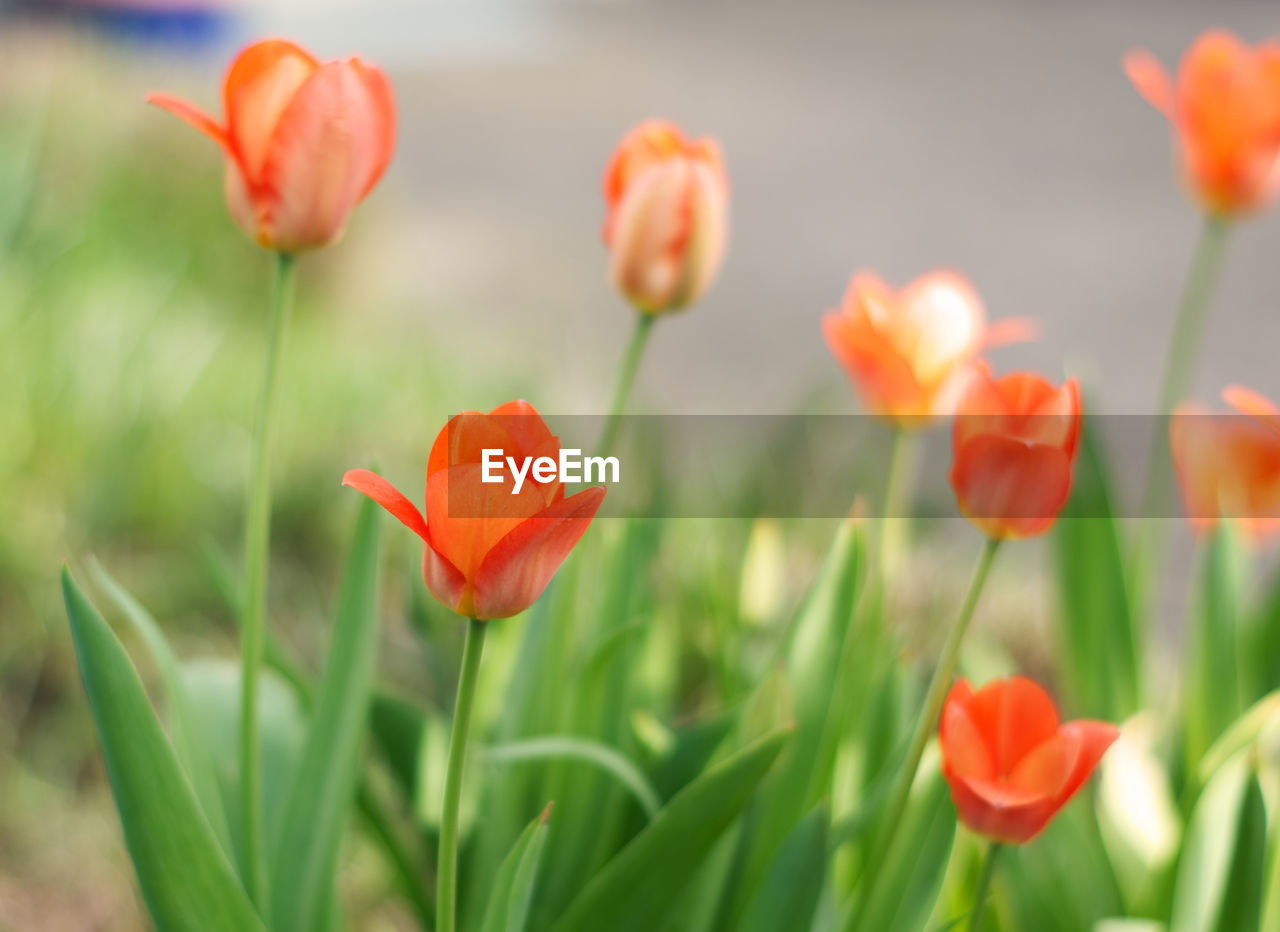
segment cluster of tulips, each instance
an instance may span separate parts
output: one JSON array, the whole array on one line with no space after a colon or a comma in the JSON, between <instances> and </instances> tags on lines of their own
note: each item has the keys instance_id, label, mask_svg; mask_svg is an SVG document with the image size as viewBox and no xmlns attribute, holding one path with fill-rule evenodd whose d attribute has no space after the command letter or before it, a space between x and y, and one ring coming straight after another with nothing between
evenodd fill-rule
<instances>
[{"instance_id":1,"label":"cluster of tulips","mask_svg":"<svg viewBox=\"0 0 1280 932\"><path fill-rule=\"evenodd\" d=\"M791 708L792 720L688 782L586 884L559 915L541 916L532 904L547 812L533 821L462 924L487 929L702 928L671 910L694 908L674 895L711 861L712 843L738 824L736 855L712 910L714 928L914 928L935 913L942 873L925 883L904 881L900 867L912 857L911 815L935 735L937 764L961 823L990 842L967 901L942 918L981 929L1000 849L1040 836L1084 785L1122 733L1117 724L1091 719L1062 721L1048 691L1024 675L998 678L976 687L956 674L966 633L1001 546L1086 518L1065 517L1085 437L1081 390L1074 378L1057 384L1029 371L996 376L982 358L989 347L1034 337L1034 327L1018 318L989 323L977 290L956 271L934 271L897 290L868 271L854 274L840 307L821 320L826 342L868 411L886 420L903 446L921 426L952 420L950 479L959 512L987 541L908 730L868 797L862 830L858 863L812 885L787 873L807 827L813 786L828 787L844 740L839 688ZM163 733L120 645L68 575L63 583L83 675L144 900L163 929L316 929L331 922L342 816L361 792L360 744L372 675L376 510L363 506L330 658L315 690L311 726L294 790L275 839L264 830L260 674L273 643L267 623L271 443L296 255L337 242L353 210L377 184L394 153L395 107L386 76L357 58L322 63L293 43L266 40L241 52L226 75L221 121L167 94L149 98L213 139L226 157L226 199L237 226L279 259L246 520L237 812L212 811L198 741L178 725ZM1146 528L1175 472L1189 518L1203 530L1238 518L1255 537L1280 527L1280 410L1254 392L1233 386L1224 396L1242 416L1208 417L1182 405L1226 233L1236 218L1263 205L1280 185L1280 46L1251 47L1215 31L1194 43L1173 81L1148 53L1132 53L1124 63L1133 84L1171 122L1180 174L1206 213L1205 231L1169 354L1159 413L1168 418L1149 464ZM422 507L372 470L351 469L342 482L385 509L421 539L425 588L468 625L445 765L432 882L413 876L422 924L452 932L460 923L460 838L468 742L485 637L491 624L531 609L588 530L607 493L603 486L568 494L560 481L483 481L483 450L520 458L558 455L561 443L530 403L514 401L452 418L429 449ZM653 120L624 136L603 176L611 279L637 315L599 451L614 449L649 331L662 316L691 306L713 284L727 247L729 184L719 145ZM832 611L842 641L828 645L836 681L872 613L888 603L911 485L895 455L876 533L851 518L830 557L836 575L859 573L849 534L874 540L871 595ZM1141 613L1159 576L1159 534L1144 532L1118 572L1127 616ZM1227 902L1235 910L1182 928L1249 929L1262 921L1263 894L1230 887L1203 916ZM1192 771L1231 724L1230 718L1199 735ZM1090 551L1078 566L1089 575L1108 571ZM822 837L830 840L838 822L819 805ZM182 709L182 684L170 679L170 703Z\"/></svg>"}]
</instances>

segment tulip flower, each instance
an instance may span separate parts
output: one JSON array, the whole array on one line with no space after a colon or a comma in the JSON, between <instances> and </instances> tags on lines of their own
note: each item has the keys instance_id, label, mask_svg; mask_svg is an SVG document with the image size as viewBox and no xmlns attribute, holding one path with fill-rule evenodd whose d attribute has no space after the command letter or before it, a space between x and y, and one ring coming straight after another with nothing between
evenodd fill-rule
<instances>
[{"instance_id":1,"label":"tulip flower","mask_svg":"<svg viewBox=\"0 0 1280 932\"><path fill-rule=\"evenodd\" d=\"M1197 531L1212 531L1220 517L1234 518L1252 539L1260 539L1280 531L1280 411L1269 400L1247 389L1234 386L1223 391L1223 396L1236 413L1215 415L1200 405L1182 405L1176 411L1170 425L1170 445L1187 515Z\"/></svg>"},{"instance_id":2,"label":"tulip flower","mask_svg":"<svg viewBox=\"0 0 1280 932\"><path fill-rule=\"evenodd\" d=\"M674 124L648 120L627 134L613 155L604 177L604 194L608 205L603 238L612 255L611 274L616 287L636 309L646 314L659 314L682 309L698 299L712 283L722 262L726 245L728 185L718 144L712 139L688 140Z\"/></svg>"},{"instance_id":3,"label":"tulip flower","mask_svg":"<svg viewBox=\"0 0 1280 932\"><path fill-rule=\"evenodd\" d=\"M364 469L350 470L342 482L372 498L424 540L423 573L428 588L441 603L461 615L486 620L509 617L526 609L539 597L558 568L590 524L603 499L604 487L591 487L567 498L559 479L543 483L528 475L516 494L512 477L504 473L500 482L483 482L483 449L498 450L522 463L526 457L558 457L561 445L534 408L526 402L514 400L486 414L469 412L455 416L438 435L429 455L424 512L383 478Z\"/></svg>"},{"instance_id":4,"label":"tulip flower","mask_svg":"<svg viewBox=\"0 0 1280 932\"><path fill-rule=\"evenodd\" d=\"M384 173L394 150L395 116L391 87L383 72L355 57L321 63L297 45L279 39L249 45L233 62L224 81L225 124L185 101L155 92L147 100L175 114L217 142L226 157L225 189L230 212L240 228L260 245L286 254L329 245L341 236L351 211L364 199Z\"/></svg>"},{"instance_id":5,"label":"tulip flower","mask_svg":"<svg viewBox=\"0 0 1280 932\"><path fill-rule=\"evenodd\" d=\"M1057 389L1035 374L1018 372L994 380L986 364L979 364L961 402L953 424L953 458L950 479L961 513L993 540L1029 537L1048 531L1068 498L1081 423L1081 404L1077 384L1072 378Z\"/></svg>"},{"instance_id":6,"label":"tulip flower","mask_svg":"<svg viewBox=\"0 0 1280 932\"><path fill-rule=\"evenodd\" d=\"M963 275L937 270L922 276L897 292L871 272L854 273L840 309L824 315L822 324L825 341L871 412L894 420L901 426L920 425L935 417L951 414L979 355L986 348L1027 338L1031 327L1023 320L1008 320L988 328L981 299Z\"/></svg>"},{"instance_id":7,"label":"tulip flower","mask_svg":"<svg viewBox=\"0 0 1280 932\"><path fill-rule=\"evenodd\" d=\"M1183 56L1175 81L1151 54L1141 49L1130 52L1123 61L1126 72L1139 93L1168 119L1174 131L1179 163L1186 182L1209 213L1232 216L1258 207L1276 193L1280 177L1277 161L1280 156L1280 43L1270 42L1251 48L1226 31L1211 31L1202 35Z\"/></svg>"},{"instance_id":8,"label":"tulip flower","mask_svg":"<svg viewBox=\"0 0 1280 932\"><path fill-rule=\"evenodd\" d=\"M939 728L943 772L961 821L973 831L1003 843L1023 844L1038 835L1089 778L1104 753L1119 736L1118 728L1106 722L1084 720L1061 723L1052 701L1042 688L1027 678L1017 676L988 683L975 692L963 677L957 680L946 698Z\"/></svg>"},{"instance_id":9,"label":"tulip flower","mask_svg":"<svg viewBox=\"0 0 1280 932\"><path fill-rule=\"evenodd\" d=\"M469 618L448 755L438 850L436 930L448 932L455 930L460 796L472 708L488 620L516 615L534 603L591 522L605 495L604 487L591 487L567 498L558 477L544 482L535 468L518 485L510 474L485 477L487 457L529 464L542 457L558 460L561 445L531 404L513 400L486 414L471 411L455 416L437 436L428 459L424 512L383 478L362 468L347 472L342 482L376 501L423 540L423 576L432 594L452 611Z\"/></svg>"}]
</instances>

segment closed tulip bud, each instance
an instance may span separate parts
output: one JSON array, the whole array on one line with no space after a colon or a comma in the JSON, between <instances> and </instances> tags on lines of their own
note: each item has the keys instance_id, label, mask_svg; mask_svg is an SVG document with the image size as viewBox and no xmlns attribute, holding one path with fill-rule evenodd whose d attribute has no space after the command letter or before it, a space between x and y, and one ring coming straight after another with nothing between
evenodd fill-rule
<instances>
[{"instance_id":1,"label":"closed tulip bud","mask_svg":"<svg viewBox=\"0 0 1280 932\"><path fill-rule=\"evenodd\" d=\"M897 292L872 273L859 272L852 277L840 309L826 314L821 325L827 345L872 413L893 419L903 426L922 426L934 417L950 415L980 353L986 348L1026 338L1031 329L1024 320L1007 320L988 328L982 300L965 278L953 272L937 271L922 276Z\"/></svg>"},{"instance_id":2,"label":"closed tulip bud","mask_svg":"<svg viewBox=\"0 0 1280 932\"><path fill-rule=\"evenodd\" d=\"M1221 517L1234 518L1252 539L1260 539L1280 532L1280 410L1264 397L1240 387L1228 387L1222 395L1237 413L1216 415L1197 405L1181 405L1175 412L1170 425L1171 451L1188 518L1198 531L1211 531Z\"/></svg>"},{"instance_id":3,"label":"closed tulip bud","mask_svg":"<svg viewBox=\"0 0 1280 932\"><path fill-rule=\"evenodd\" d=\"M989 682L975 693L965 679L957 679L945 702L939 728L942 767L960 820L973 831L1003 843L1023 844L1036 836L1087 781L1105 752L1120 734L1111 723L1083 720L1060 723L1053 702L1044 690L1030 679L1016 677Z\"/></svg>"},{"instance_id":4,"label":"closed tulip bud","mask_svg":"<svg viewBox=\"0 0 1280 932\"><path fill-rule=\"evenodd\" d=\"M484 620L510 617L532 606L591 522L605 495L604 487L590 487L566 498L559 478L542 483L531 473L516 493L509 474L498 481L484 480L484 451L501 451L500 456L525 463L527 457L559 457L560 444L535 409L525 401L513 401L484 414L470 411L454 417L438 435L429 455L424 512L383 478L362 468L347 472L342 482L375 500L420 537L424 543L423 570L426 586L443 605L463 616Z\"/></svg>"},{"instance_id":5,"label":"closed tulip bud","mask_svg":"<svg viewBox=\"0 0 1280 932\"><path fill-rule=\"evenodd\" d=\"M1151 54L1140 49L1127 54L1124 69L1140 94L1168 119L1173 129L1179 166L1188 186L1205 208L1214 214L1235 215L1260 206L1277 193L1280 175L1280 43L1270 42L1251 48L1229 33L1213 30L1202 35L1184 55L1175 80Z\"/></svg>"},{"instance_id":6,"label":"closed tulip bud","mask_svg":"<svg viewBox=\"0 0 1280 932\"><path fill-rule=\"evenodd\" d=\"M249 46L233 61L224 83L225 125L189 103L164 94L152 93L147 100L172 112L214 140L226 154L226 197L234 222L259 245L288 254L329 245L341 236L349 215L383 175L394 149L395 115L390 83L379 69L354 58L321 63L300 47L282 40L268 40Z\"/></svg>"},{"instance_id":7,"label":"closed tulip bud","mask_svg":"<svg viewBox=\"0 0 1280 932\"><path fill-rule=\"evenodd\" d=\"M697 300L713 283L725 254L727 233L727 181L718 145L711 139L689 141L674 124L652 121L639 125L625 137L611 159L603 184L608 209L603 238L611 253L611 276L615 286L637 310L651 315L680 310Z\"/></svg>"},{"instance_id":8,"label":"closed tulip bud","mask_svg":"<svg viewBox=\"0 0 1280 932\"><path fill-rule=\"evenodd\" d=\"M1041 534L1051 527L1068 498L1081 424L1081 406L1078 388L1073 379L1056 388L1035 374L1019 372L994 380L986 364L979 364L959 405L953 426L953 459L950 478L960 512L992 539L1022 538Z\"/></svg>"}]
</instances>

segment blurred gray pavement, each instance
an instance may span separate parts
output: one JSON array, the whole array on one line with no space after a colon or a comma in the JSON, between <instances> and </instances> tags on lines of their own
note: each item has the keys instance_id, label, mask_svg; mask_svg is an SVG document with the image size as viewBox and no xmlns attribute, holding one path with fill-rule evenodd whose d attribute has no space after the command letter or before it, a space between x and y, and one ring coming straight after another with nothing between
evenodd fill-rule
<instances>
[{"instance_id":1,"label":"blurred gray pavement","mask_svg":"<svg viewBox=\"0 0 1280 932\"><path fill-rule=\"evenodd\" d=\"M616 138L642 117L663 116L722 139L732 183L732 244L720 282L703 305L658 327L642 379L644 409L692 412L786 412L820 389L828 410L854 409L818 332L821 312L836 304L854 267L871 267L898 283L935 266L954 266L971 276L994 318L1023 314L1040 321L1040 341L996 353L997 369L1018 365L1086 374L1108 412L1150 412L1175 305L1198 229L1198 215L1173 182L1168 128L1128 85L1119 65L1126 48L1144 44L1171 65L1198 31L1221 24L1254 41L1280 33L1280 4L1273 2L951 2L920 0L896 3L744 2L495 3L472 0L331 0L264 8L261 28L298 36L328 55L357 50L388 65L396 81L403 134L382 210L410 209L379 249L381 274L413 300L405 305L449 356L510 366L514 385L538 385L549 409L598 411L631 322L608 285L601 243L599 176ZM1280 397L1280 211L1242 223L1232 245L1197 384L1205 400L1235 381Z\"/></svg>"}]
</instances>

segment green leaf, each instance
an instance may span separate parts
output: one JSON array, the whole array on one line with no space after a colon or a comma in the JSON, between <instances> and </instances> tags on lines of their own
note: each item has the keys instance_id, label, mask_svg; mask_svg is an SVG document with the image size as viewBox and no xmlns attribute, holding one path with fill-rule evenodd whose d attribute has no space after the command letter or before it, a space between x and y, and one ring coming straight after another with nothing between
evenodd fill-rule
<instances>
[{"instance_id":1,"label":"green leaf","mask_svg":"<svg viewBox=\"0 0 1280 932\"><path fill-rule=\"evenodd\" d=\"M1235 536L1227 522L1220 522L1203 556L1190 635L1188 680L1186 685L1184 711L1186 764L1188 773L1194 774L1201 759L1212 744L1240 714L1242 706L1239 688L1237 656L1238 602L1242 584L1242 562Z\"/></svg>"},{"instance_id":2,"label":"green leaf","mask_svg":"<svg viewBox=\"0 0 1280 932\"><path fill-rule=\"evenodd\" d=\"M838 675L846 641L851 632L863 559L862 526L851 518L842 524L823 566L795 620L785 646L784 671L794 712L795 734L777 768L766 779L751 806L742 835L741 868L731 906L724 918L732 929L749 896L757 889L784 839L815 803L829 792L835 757L832 723L842 722L845 709L833 700L840 684Z\"/></svg>"},{"instance_id":3,"label":"green leaf","mask_svg":"<svg viewBox=\"0 0 1280 932\"><path fill-rule=\"evenodd\" d=\"M76 585L67 568L63 568L62 587L82 677L100 739L103 755L128 847L149 913L161 932L238 932L264 929L205 816L152 709L143 686L121 643Z\"/></svg>"},{"instance_id":4,"label":"green leaf","mask_svg":"<svg viewBox=\"0 0 1280 932\"><path fill-rule=\"evenodd\" d=\"M867 893L869 899L861 911L859 928L879 932L914 932L924 928L937 902L956 835L956 819L947 784L942 776L935 752L926 757L913 787L908 808L897 830L901 840L892 847L889 860L879 872L875 888Z\"/></svg>"},{"instance_id":5,"label":"green leaf","mask_svg":"<svg viewBox=\"0 0 1280 932\"><path fill-rule=\"evenodd\" d=\"M522 932L526 929L539 867L547 835L547 825L552 806L548 805L530 824L518 838L496 874L480 932Z\"/></svg>"},{"instance_id":6,"label":"green leaf","mask_svg":"<svg viewBox=\"0 0 1280 932\"><path fill-rule=\"evenodd\" d=\"M1266 812L1259 783L1246 750L1235 755L1215 774L1193 810L1177 875L1170 932L1229 932L1259 928L1266 861Z\"/></svg>"},{"instance_id":7,"label":"green leaf","mask_svg":"<svg viewBox=\"0 0 1280 932\"><path fill-rule=\"evenodd\" d=\"M554 932L596 932L605 928L613 932L647 932L661 925L717 839L738 816L792 734L790 729L779 729L713 767L675 796L658 816L592 878L553 926Z\"/></svg>"},{"instance_id":8,"label":"green leaf","mask_svg":"<svg viewBox=\"0 0 1280 932\"><path fill-rule=\"evenodd\" d=\"M491 763L506 763L536 760L576 760L589 763L611 776L631 793L650 819L656 816L662 805L659 795L642 771L622 754L599 742L572 736L549 735L488 747L482 753L483 759Z\"/></svg>"},{"instance_id":9,"label":"green leaf","mask_svg":"<svg viewBox=\"0 0 1280 932\"><path fill-rule=\"evenodd\" d=\"M356 531L339 598L339 608L303 751L286 807L272 871L272 924L279 929L306 930L320 928L334 879L340 842L360 773L360 744L366 725L374 675L378 630L376 612L379 507L369 499L361 505Z\"/></svg>"},{"instance_id":10,"label":"green leaf","mask_svg":"<svg viewBox=\"0 0 1280 932\"><path fill-rule=\"evenodd\" d=\"M1120 721L1137 711L1140 699L1138 625L1127 583L1122 537L1113 509L1109 482L1094 419L1086 418L1071 496L1052 534L1058 601L1058 639L1062 646L1063 672L1073 708L1088 716Z\"/></svg>"},{"instance_id":11,"label":"green leaf","mask_svg":"<svg viewBox=\"0 0 1280 932\"><path fill-rule=\"evenodd\" d=\"M780 848L762 884L750 899L738 926L739 932L775 932L780 929L807 929L811 925L822 889L828 858L828 814L825 806L819 805L797 824Z\"/></svg>"},{"instance_id":12,"label":"green leaf","mask_svg":"<svg viewBox=\"0 0 1280 932\"><path fill-rule=\"evenodd\" d=\"M201 805L224 850L231 857L229 824L225 812L212 756L197 727L189 694L180 672L179 664L161 628L152 615L106 571L102 565L93 559L90 564L90 572L96 584L117 607L146 647L163 681L170 708L170 738Z\"/></svg>"}]
</instances>

